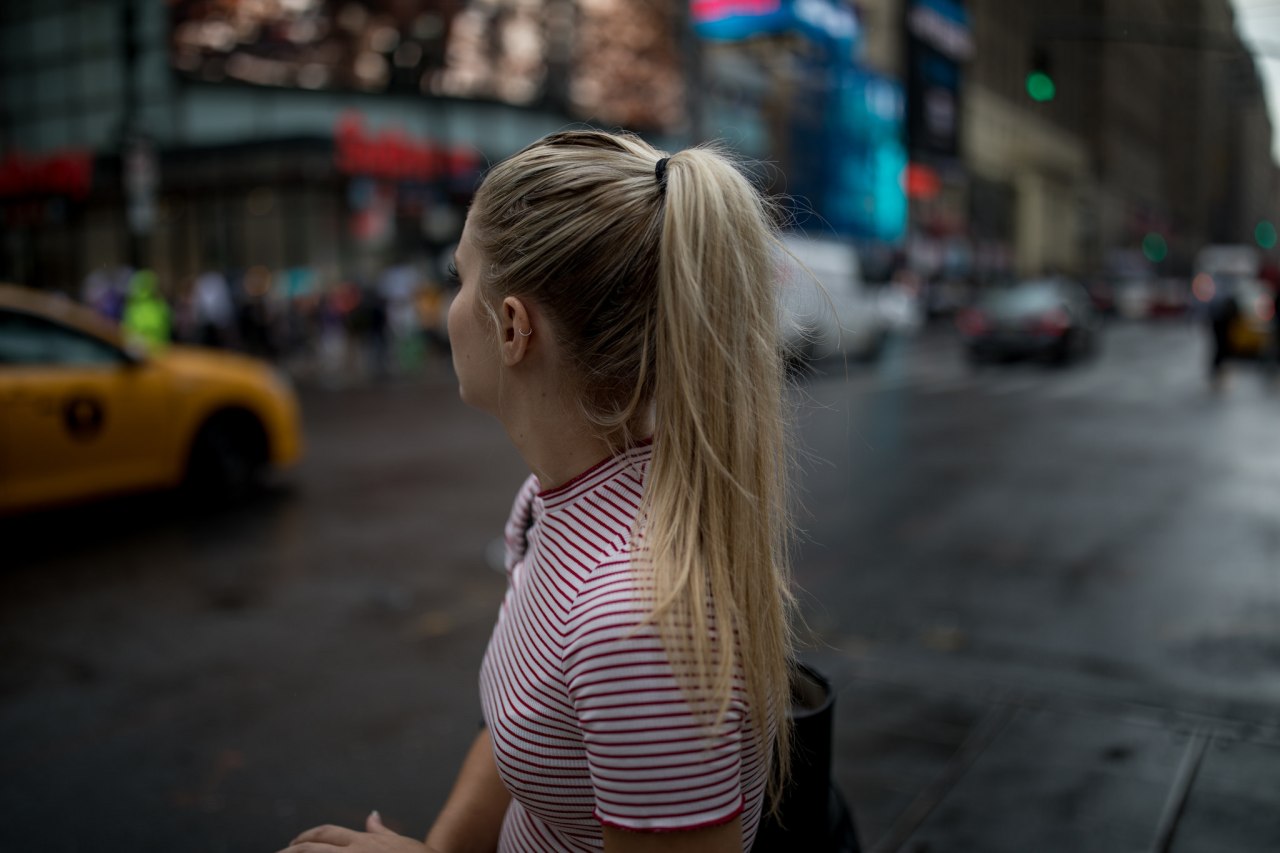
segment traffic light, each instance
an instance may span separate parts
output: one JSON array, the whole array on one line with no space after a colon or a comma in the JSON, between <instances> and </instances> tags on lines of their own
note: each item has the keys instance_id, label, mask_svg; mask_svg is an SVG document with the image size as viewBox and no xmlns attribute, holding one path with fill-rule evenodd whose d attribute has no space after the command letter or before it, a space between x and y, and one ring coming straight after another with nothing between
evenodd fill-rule
<instances>
[{"instance_id":1,"label":"traffic light","mask_svg":"<svg viewBox=\"0 0 1280 853\"><path fill-rule=\"evenodd\" d=\"M1167 257L1168 251L1167 241L1159 232L1151 232L1144 236L1142 243L1142 251L1146 258L1153 263L1160 263Z\"/></svg>"},{"instance_id":2,"label":"traffic light","mask_svg":"<svg viewBox=\"0 0 1280 853\"><path fill-rule=\"evenodd\" d=\"M1277 230L1274 224L1268 220L1265 219L1258 222L1254 234L1256 243L1263 249L1270 249L1276 246L1277 242Z\"/></svg>"},{"instance_id":3,"label":"traffic light","mask_svg":"<svg viewBox=\"0 0 1280 853\"><path fill-rule=\"evenodd\" d=\"M1037 46L1033 48L1030 69L1025 80L1026 90L1030 98L1039 103L1046 103L1053 100L1056 94L1056 86L1052 76L1047 52L1043 47Z\"/></svg>"}]
</instances>

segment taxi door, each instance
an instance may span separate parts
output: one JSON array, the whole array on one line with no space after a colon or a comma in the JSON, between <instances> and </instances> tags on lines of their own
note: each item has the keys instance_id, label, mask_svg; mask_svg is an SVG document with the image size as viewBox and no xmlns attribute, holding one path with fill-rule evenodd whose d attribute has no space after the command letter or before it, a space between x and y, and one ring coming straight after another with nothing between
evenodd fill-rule
<instances>
[{"instance_id":1,"label":"taxi door","mask_svg":"<svg viewBox=\"0 0 1280 853\"><path fill-rule=\"evenodd\" d=\"M0 313L0 509L19 509L163 483L171 438L166 423L169 393L166 380L159 368L133 359L107 342L40 317L12 312Z\"/></svg>"}]
</instances>

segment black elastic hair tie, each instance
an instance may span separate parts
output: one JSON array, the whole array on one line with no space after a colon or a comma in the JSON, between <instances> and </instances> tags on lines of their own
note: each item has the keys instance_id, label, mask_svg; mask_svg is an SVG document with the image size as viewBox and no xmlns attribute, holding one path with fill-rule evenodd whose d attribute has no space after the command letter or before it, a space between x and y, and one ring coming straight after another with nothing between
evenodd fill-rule
<instances>
[{"instance_id":1,"label":"black elastic hair tie","mask_svg":"<svg viewBox=\"0 0 1280 853\"><path fill-rule=\"evenodd\" d=\"M660 190L665 191L667 180L667 165L670 158L665 157L657 161L654 172L656 180Z\"/></svg>"}]
</instances>

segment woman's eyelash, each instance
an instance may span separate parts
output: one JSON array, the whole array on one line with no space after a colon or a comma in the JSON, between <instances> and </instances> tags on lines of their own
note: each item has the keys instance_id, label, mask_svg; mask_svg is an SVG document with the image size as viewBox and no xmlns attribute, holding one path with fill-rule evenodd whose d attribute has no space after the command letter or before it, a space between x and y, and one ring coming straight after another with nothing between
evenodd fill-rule
<instances>
[{"instance_id":1,"label":"woman's eyelash","mask_svg":"<svg viewBox=\"0 0 1280 853\"><path fill-rule=\"evenodd\" d=\"M451 261L448 265L447 272L450 278L454 280L458 280L459 276L457 268L455 263Z\"/></svg>"}]
</instances>

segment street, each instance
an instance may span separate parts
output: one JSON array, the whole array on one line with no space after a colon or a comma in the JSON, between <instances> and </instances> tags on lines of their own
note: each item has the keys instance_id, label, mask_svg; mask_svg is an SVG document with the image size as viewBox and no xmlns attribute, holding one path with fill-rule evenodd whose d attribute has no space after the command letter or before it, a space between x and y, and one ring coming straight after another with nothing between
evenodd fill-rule
<instances>
[{"instance_id":1,"label":"street","mask_svg":"<svg viewBox=\"0 0 1280 853\"><path fill-rule=\"evenodd\" d=\"M864 843L877 850L1092 850L1259 851L1280 846L1280 729L1280 456L1274 438L1280 398L1252 365L1238 365L1222 395L1209 393L1204 377L1205 345L1198 328L1178 325L1112 326L1097 361L1061 371L1028 364L971 370L937 337L923 339L848 383L836 378L811 384L803 434L819 457L806 478L813 527L797 572L820 647L813 654L838 687L836 775L855 806ZM1163 831L1171 846L1154 846Z\"/></svg>"},{"instance_id":2,"label":"street","mask_svg":"<svg viewBox=\"0 0 1280 853\"><path fill-rule=\"evenodd\" d=\"M833 366L801 379L796 393L803 511L795 573L806 623L804 655L837 689L834 771L868 851L1263 851L1280 849L1280 486L1280 387L1253 364L1234 364L1225 389L1209 391L1203 330L1172 321L1107 327L1098 357L1063 369L1028 363L970 367L946 328L891 342L876 365ZM416 379L341 390L304 389L308 453L303 465L241 508L199 513L162 494L3 521L0 566L0 832L6 848L34 853L95 850L274 851L315 823L360 824L375 807L394 830L421 837L443 800L480 720L476 672L505 583L491 552L525 469L496 423L459 403L449 368L438 362Z\"/></svg>"}]
</instances>

